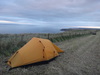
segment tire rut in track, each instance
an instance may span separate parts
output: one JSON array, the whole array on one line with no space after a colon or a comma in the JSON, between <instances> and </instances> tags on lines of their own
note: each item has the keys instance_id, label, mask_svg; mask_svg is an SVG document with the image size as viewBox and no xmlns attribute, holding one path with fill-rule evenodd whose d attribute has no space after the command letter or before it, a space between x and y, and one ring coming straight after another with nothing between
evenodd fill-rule
<instances>
[{"instance_id":1,"label":"tire rut in track","mask_svg":"<svg viewBox=\"0 0 100 75\"><path fill-rule=\"evenodd\" d=\"M98 36L92 36L90 40L90 38L83 40L79 41L81 43L76 42L79 44L83 44L81 45L71 46L68 48L70 49L68 52L66 48L65 53L65 54L60 57L64 59L63 60L59 62L61 63L66 65L67 66L63 66L63 73L66 73L68 75L73 75L71 74L76 75L99 75L100 73L98 70L100 69L100 67L96 68L96 66L100 66L100 65L97 64L100 64L100 59L98 57L94 56L94 53L90 51L92 51L96 52L94 51L95 49L100 47L100 45L97 44L100 42L100 41L98 41L100 37L100 35L96 35ZM71 49L75 50L76 51L74 51L71 53L70 51ZM66 46L62 47L64 48L68 47ZM93 62L96 61L98 62ZM79 40L75 40L77 41ZM75 47L77 46L77 48ZM78 49L76 50L74 49ZM97 55L99 55L98 53ZM98 49L97 50L98 52ZM100 54L100 51L99 52ZM99 59L96 59L97 58Z\"/></svg>"}]
</instances>

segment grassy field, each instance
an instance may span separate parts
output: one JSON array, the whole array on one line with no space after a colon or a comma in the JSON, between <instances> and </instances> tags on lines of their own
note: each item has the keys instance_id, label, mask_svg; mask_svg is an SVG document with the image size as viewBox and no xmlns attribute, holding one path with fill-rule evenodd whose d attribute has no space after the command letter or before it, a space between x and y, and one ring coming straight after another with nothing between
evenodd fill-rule
<instances>
[{"instance_id":1,"label":"grassy field","mask_svg":"<svg viewBox=\"0 0 100 75\"><path fill-rule=\"evenodd\" d=\"M61 53L60 56L48 62L43 63L33 64L26 66L16 68L9 71L8 70L10 67L5 63L4 62L18 49L26 43L33 37L36 35L40 35L38 37L41 35L42 35L41 38L44 37L44 38L48 38L48 34L15 34L12 35L8 34L1 34L0 44L0 54L1 52L0 61L0 75L100 75L100 32L96 32L98 33L95 35L91 35L90 32L92 31L68 31L70 32L65 32L61 34L62 33L56 34L49 34L53 36L49 37L50 41L52 38L52 41L55 40L54 43L63 50L64 50L64 53ZM57 41L58 37L61 41ZM69 36L70 35L69 39L67 36Z\"/></svg>"},{"instance_id":2,"label":"grassy field","mask_svg":"<svg viewBox=\"0 0 100 75\"><path fill-rule=\"evenodd\" d=\"M27 34L0 34L0 56L3 56L1 55L5 56L9 56L24 45L25 44L31 39L34 37L45 38L51 40L53 42L62 42L60 41L68 40L72 38L79 37L83 36L90 35L91 30L71 30L69 31L60 33L52 34L38 34L40 33L36 34L31 34L33 33ZM94 32L93 29L92 32Z\"/></svg>"}]
</instances>

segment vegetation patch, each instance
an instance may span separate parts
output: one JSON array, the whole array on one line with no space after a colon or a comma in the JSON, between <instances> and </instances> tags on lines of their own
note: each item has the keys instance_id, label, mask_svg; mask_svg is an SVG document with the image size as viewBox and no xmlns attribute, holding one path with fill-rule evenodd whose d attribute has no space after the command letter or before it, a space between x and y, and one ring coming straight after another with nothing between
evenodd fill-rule
<instances>
[{"instance_id":1,"label":"vegetation patch","mask_svg":"<svg viewBox=\"0 0 100 75\"><path fill-rule=\"evenodd\" d=\"M73 38L85 36L92 34L91 33L92 31L92 33L97 31L95 30L69 30L71 31L61 32L63 33L49 34L39 34L41 33L33 34L32 33L26 34L0 34L0 56L3 56L1 55L5 56L9 56L24 45L32 38L35 37L41 38L48 39L55 43L55 42L59 42L72 39Z\"/></svg>"}]
</instances>

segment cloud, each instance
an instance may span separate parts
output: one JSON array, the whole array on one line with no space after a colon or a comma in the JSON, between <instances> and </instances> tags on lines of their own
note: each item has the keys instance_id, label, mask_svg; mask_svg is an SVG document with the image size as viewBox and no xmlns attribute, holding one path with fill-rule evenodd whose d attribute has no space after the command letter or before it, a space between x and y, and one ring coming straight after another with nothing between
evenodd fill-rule
<instances>
[{"instance_id":1,"label":"cloud","mask_svg":"<svg viewBox=\"0 0 100 75\"><path fill-rule=\"evenodd\" d=\"M91 28L100 29L100 26L68 26L71 28Z\"/></svg>"},{"instance_id":2,"label":"cloud","mask_svg":"<svg viewBox=\"0 0 100 75\"><path fill-rule=\"evenodd\" d=\"M10 23L14 24L29 25L38 25L47 27L48 25L48 27L52 26L57 27L63 27L67 25L67 26L69 25L71 26L76 25L74 26L81 25L85 26L87 25L94 26L92 25L97 26L100 24L99 22L100 20L100 7L99 9L100 5L100 0L8 0L10 1L6 0L0 0L0 19L2 23L7 23L5 24Z\"/></svg>"},{"instance_id":3,"label":"cloud","mask_svg":"<svg viewBox=\"0 0 100 75\"><path fill-rule=\"evenodd\" d=\"M9 24L7 25L12 24L10 25L14 24L12 25L19 25L17 24L22 25L36 25L43 26L47 25L47 22L39 20L31 19L24 18L14 17L8 17L0 16L0 25L4 24L2 25L6 24L5 25Z\"/></svg>"},{"instance_id":4,"label":"cloud","mask_svg":"<svg viewBox=\"0 0 100 75\"><path fill-rule=\"evenodd\" d=\"M29 23L21 22L16 22L3 20L0 20L0 23L2 23L6 24L4 23L9 24L25 24L23 25L28 24L29 25L33 23Z\"/></svg>"},{"instance_id":5,"label":"cloud","mask_svg":"<svg viewBox=\"0 0 100 75\"><path fill-rule=\"evenodd\" d=\"M0 5L2 5L1 8L2 6L2 10L0 11L3 16L6 12L6 15L18 16L21 17L36 18L41 18L45 19L45 17L48 17L50 19L56 17L62 18L65 17L72 17L76 15L78 16L80 13L81 15L88 12L94 12L92 11L96 10L97 7L100 3L97 3L100 1L96 0L95 1L91 0L8 0L10 1L4 0L6 1L1 1L1 4Z\"/></svg>"}]
</instances>

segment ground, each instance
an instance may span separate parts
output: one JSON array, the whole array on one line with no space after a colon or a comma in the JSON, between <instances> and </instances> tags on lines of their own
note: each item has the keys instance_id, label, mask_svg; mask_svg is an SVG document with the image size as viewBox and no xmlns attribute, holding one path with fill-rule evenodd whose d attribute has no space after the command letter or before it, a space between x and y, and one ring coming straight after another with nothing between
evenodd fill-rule
<instances>
[{"instance_id":1,"label":"ground","mask_svg":"<svg viewBox=\"0 0 100 75\"><path fill-rule=\"evenodd\" d=\"M90 35L82 37L75 38L70 40L67 40L62 42L54 43L63 50L64 50L64 53L60 53L60 54L61 55L56 58L48 62L44 63L34 64L22 67L15 68L9 71L9 67L4 61L8 59L10 57L0 57L0 75L100 75L100 32L98 32L97 35Z\"/></svg>"}]
</instances>

